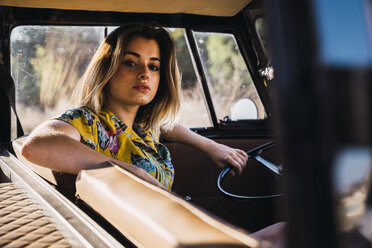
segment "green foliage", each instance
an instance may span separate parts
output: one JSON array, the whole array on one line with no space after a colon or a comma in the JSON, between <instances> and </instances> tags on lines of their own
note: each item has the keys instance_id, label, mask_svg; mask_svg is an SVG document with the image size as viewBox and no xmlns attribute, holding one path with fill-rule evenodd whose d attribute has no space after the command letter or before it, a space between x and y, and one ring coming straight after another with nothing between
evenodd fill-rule
<instances>
[{"instance_id":1,"label":"green foliage","mask_svg":"<svg viewBox=\"0 0 372 248\"><path fill-rule=\"evenodd\" d=\"M245 63L241 56L238 48L232 36L224 34L214 34L209 36L205 43L208 54L208 58L207 63L208 73L211 80L211 84L216 88L223 89L231 87L231 84L235 84L240 86L244 85L248 85L251 81L248 73L246 67Z\"/></svg>"},{"instance_id":2,"label":"green foliage","mask_svg":"<svg viewBox=\"0 0 372 248\"><path fill-rule=\"evenodd\" d=\"M259 100L245 63L233 35L224 33L215 33L195 32L195 38L198 45L199 53L202 60L213 102L216 111L217 117L222 119L224 116L229 115L230 109L233 103L237 100L243 97L247 97L255 101Z\"/></svg>"}]
</instances>

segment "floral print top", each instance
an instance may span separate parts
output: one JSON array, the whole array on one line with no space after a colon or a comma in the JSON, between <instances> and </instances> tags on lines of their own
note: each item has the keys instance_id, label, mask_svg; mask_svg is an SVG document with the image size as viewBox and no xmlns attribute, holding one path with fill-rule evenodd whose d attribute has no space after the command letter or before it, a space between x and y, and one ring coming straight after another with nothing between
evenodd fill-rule
<instances>
[{"instance_id":1,"label":"floral print top","mask_svg":"<svg viewBox=\"0 0 372 248\"><path fill-rule=\"evenodd\" d=\"M127 126L109 110L104 109L97 113L85 106L69 110L55 119L64 121L74 126L79 132L81 136L81 142L91 148L110 157L132 164L146 171L160 182L169 190L171 190L174 178L174 170L168 149L155 138L150 131L144 131L138 124L133 124L133 129Z\"/></svg>"}]
</instances>

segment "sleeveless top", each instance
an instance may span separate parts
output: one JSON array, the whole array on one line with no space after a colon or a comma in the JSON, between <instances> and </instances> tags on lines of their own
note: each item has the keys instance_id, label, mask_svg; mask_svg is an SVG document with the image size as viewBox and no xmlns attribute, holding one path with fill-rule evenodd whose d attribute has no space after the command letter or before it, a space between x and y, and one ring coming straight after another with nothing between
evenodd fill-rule
<instances>
[{"instance_id":1,"label":"sleeveless top","mask_svg":"<svg viewBox=\"0 0 372 248\"><path fill-rule=\"evenodd\" d=\"M149 131L144 131L138 124L133 124L133 129L126 125L108 109L103 109L98 113L85 106L73 109L67 111L55 119L67 122L75 127L79 132L81 136L81 142L91 148L110 157L132 164L146 171L161 183L169 190L171 190L174 178L174 168L172 164L169 151L163 144L159 143L157 138Z\"/></svg>"}]
</instances>

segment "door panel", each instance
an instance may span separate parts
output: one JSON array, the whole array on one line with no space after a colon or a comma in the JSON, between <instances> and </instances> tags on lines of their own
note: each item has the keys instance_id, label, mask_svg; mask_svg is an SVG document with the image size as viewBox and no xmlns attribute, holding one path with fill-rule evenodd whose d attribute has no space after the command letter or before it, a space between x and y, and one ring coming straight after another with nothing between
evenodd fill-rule
<instances>
[{"instance_id":1,"label":"door panel","mask_svg":"<svg viewBox=\"0 0 372 248\"><path fill-rule=\"evenodd\" d=\"M225 198L217 189L216 182L221 169L217 167L209 157L201 151L185 145L174 143L166 143L167 146L171 153L173 164L175 168L175 180L173 188L174 192L182 196L190 196L192 202L228 221L234 224L242 227L250 231L254 231L258 229L284 219L284 209L282 205L282 199L276 199L245 202L246 203L238 202ZM241 176L227 176L225 180L224 187L227 191L237 194L246 195L257 195L270 194L282 192L280 184L276 177L259 163L251 159L248 163L247 167ZM239 148L246 151L270 141L269 139L218 139L217 142L236 148ZM278 164L279 160L275 147L261 155L270 161Z\"/></svg>"}]
</instances>

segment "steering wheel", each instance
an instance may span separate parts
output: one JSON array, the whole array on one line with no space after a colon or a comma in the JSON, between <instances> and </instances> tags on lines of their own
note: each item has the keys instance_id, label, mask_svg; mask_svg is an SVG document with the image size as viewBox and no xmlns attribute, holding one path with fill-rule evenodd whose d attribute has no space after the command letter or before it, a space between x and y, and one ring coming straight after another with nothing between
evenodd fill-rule
<instances>
[{"instance_id":1,"label":"steering wheel","mask_svg":"<svg viewBox=\"0 0 372 248\"><path fill-rule=\"evenodd\" d=\"M261 157L261 153L266 150L273 148L277 145L275 141L270 142L266 143L250 150L246 152L248 156L248 158L253 159L257 161L263 165L273 173L280 179L282 172L282 165L276 165L269 161ZM230 193L225 190L221 186L225 176L232 168L232 166L228 166L228 167L221 171L220 175L218 176L217 183L218 190L226 197L238 201L247 201L265 199L270 199L283 196L283 194L259 195L261 196L248 196L238 195Z\"/></svg>"}]
</instances>

